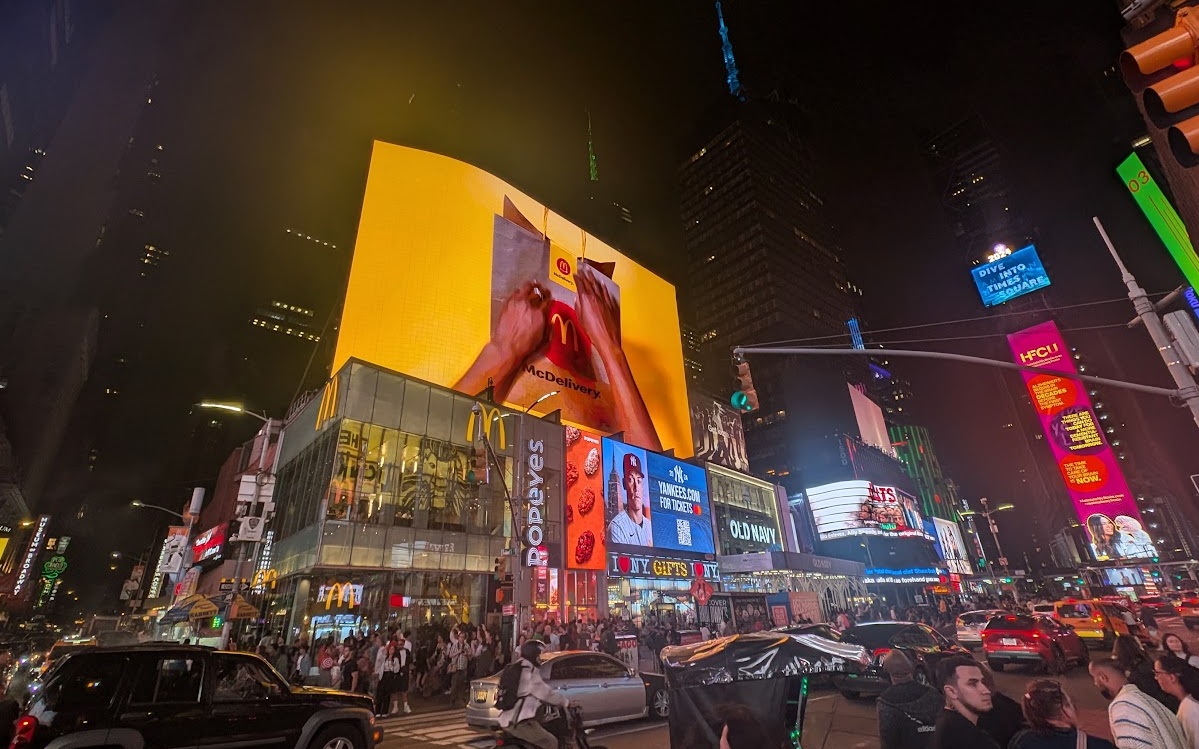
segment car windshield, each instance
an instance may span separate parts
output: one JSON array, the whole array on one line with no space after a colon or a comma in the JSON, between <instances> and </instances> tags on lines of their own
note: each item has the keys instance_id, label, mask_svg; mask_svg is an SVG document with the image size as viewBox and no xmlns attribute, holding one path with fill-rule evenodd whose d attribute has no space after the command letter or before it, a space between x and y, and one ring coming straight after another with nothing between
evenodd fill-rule
<instances>
[{"instance_id":1,"label":"car windshield","mask_svg":"<svg viewBox=\"0 0 1199 749\"><path fill-rule=\"evenodd\" d=\"M1141 598L1142 605L1160 605L1164 603L1164 601L1161 597L1155 596L1150 596Z\"/></svg>"},{"instance_id":2,"label":"car windshield","mask_svg":"<svg viewBox=\"0 0 1199 749\"><path fill-rule=\"evenodd\" d=\"M1090 606L1084 603L1062 603L1057 605L1056 612L1059 617L1072 618L1089 618L1091 614L1091 610Z\"/></svg>"},{"instance_id":3,"label":"car windshield","mask_svg":"<svg viewBox=\"0 0 1199 749\"><path fill-rule=\"evenodd\" d=\"M48 658L51 660L56 660L66 655L69 655L94 646L89 643L61 643L53 646L49 653Z\"/></svg>"},{"instance_id":4,"label":"car windshield","mask_svg":"<svg viewBox=\"0 0 1199 749\"><path fill-rule=\"evenodd\" d=\"M879 623L855 626L850 628L843 633L843 641L853 644L857 644L870 649L876 649L889 645L892 638L902 630L913 625L905 623L883 624Z\"/></svg>"},{"instance_id":5,"label":"car windshield","mask_svg":"<svg viewBox=\"0 0 1199 749\"><path fill-rule=\"evenodd\" d=\"M986 627L986 631L1009 630L1031 630L1035 628L1035 622L1032 617L1024 615L1004 615L994 617L989 621Z\"/></svg>"}]
</instances>

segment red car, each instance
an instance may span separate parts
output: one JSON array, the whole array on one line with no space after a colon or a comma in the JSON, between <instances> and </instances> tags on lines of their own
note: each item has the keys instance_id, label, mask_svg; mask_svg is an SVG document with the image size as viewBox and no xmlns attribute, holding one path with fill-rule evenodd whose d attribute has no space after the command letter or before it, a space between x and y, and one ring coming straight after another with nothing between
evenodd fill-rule
<instances>
[{"instance_id":1,"label":"red car","mask_svg":"<svg viewBox=\"0 0 1199 749\"><path fill-rule=\"evenodd\" d=\"M1036 664L1051 674L1060 674L1065 672L1071 663L1085 666L1090 660L1089 652L1085 644L1070 626L1048 617L1032 616L1021 614L1005 614L991 619L982 632L982 644L989 666L996 672L1002 671L1006 664Z\"/></svg>"}]
</instances>

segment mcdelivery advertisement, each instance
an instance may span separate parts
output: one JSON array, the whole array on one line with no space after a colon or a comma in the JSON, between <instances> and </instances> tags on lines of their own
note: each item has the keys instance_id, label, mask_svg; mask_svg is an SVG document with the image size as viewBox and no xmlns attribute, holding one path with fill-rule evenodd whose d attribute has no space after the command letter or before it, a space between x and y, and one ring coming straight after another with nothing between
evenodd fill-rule
<instances>
[{"instance_id":1,"label":"mcdelivery advertisement","mask_svg":"<svg viewBox=\"0 0 1199 749\"><path fill-rule=\"evenodd\" d=\"M715 550L706 474L701 468L607 438L602 440L603 471L606 478L605 513L609 575L635 574L636 562L629 571L629 556L648 559L687 560L713 558ZM685 563L680 569L693 567Z\"/></svg>"},{"instance_id":2,"label":"mcdelivery advertisement","mask_svg":"<svg viewBox=\"0 0 1199 749\"><path fill-rule=\"evenodd\" d=\"M1097 560L1152 557L1158 554L1146 531L1134 498L1101 428L1083 383L1054 373L1078 373L1068 348L1055 323L1050 321L1009 335L1009 343L1016 362L1026 366L1046 369L1046 374L1021 373L1079 519L1087 530Z\"/></svg>"},{"instance_id":3,"label":"mcdelivery advertisement","mask_svg":"<svg viewBox=\"0 0 1199 749\"><path fill-rule=\"evenodd\" d=\"M653 451L671 447L685 458L693 450L675 287L495 176L457 160L415 149L375 142L334 361L334 371L352 357L469 394L483 393L491 383L495 401L521 411L542 399L541 412L560 410L563 422L603 433L621 432L628 442Z\"/></svg>"}]
</instances>

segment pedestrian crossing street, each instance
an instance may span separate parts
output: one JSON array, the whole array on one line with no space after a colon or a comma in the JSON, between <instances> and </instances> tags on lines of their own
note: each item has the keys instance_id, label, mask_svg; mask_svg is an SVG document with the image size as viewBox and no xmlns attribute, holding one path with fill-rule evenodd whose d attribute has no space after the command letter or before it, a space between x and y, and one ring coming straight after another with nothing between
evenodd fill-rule
<instances>
[{"instance_id":1,"label":"pedestrian crossing street","mask_svg":"<svg viewBox=\"0 0 1199 749\"><path fill-rule=\"evenodd\" d=\"M469 727L465 724L465 710L460 708L426 713L419 713L390 718L379 719L377 724L384 729L384 743L388 744L394 739L402 739L402 745L408 745L414 743L465 749L477 749L494 746L494 741L490 733Z\"/></svg>"}]
</instances>

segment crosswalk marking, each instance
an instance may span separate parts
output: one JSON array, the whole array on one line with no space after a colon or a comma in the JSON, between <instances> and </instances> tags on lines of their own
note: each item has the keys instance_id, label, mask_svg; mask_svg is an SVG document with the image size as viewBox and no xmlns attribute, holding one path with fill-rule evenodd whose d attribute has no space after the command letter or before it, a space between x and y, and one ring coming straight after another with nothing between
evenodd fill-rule
<instances>
[{"instance_id":1,"label":"crosswalk marking","mask_svg":"<svg viewBox=\"0 0 1199 749\"><path fill-rule=\"evenodd\" d=\"M476 749L477 744L491 740L491 734L485 730L468 727L465 722L465 711L461 709L412 714L378 720L378 725L384 729L386 738L399 737L416 740L422 743L438 746L455 747L463 749Z\"/></svg>"}]
</instances>

